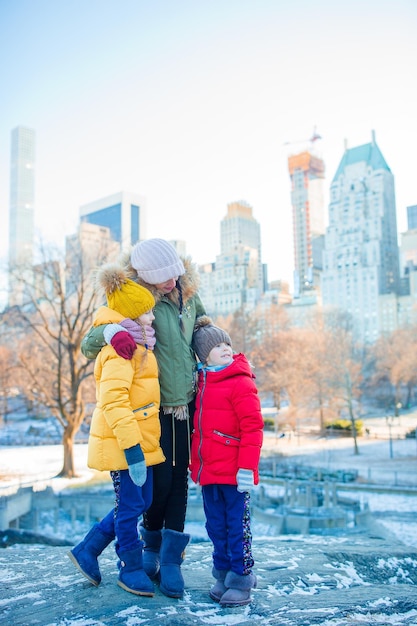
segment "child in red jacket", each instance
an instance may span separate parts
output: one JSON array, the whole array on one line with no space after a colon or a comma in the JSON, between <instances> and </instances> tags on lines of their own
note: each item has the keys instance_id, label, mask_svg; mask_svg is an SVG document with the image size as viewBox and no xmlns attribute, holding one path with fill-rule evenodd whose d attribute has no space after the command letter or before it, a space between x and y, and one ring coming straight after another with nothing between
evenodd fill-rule
<instances>
[{"instance_id":1,"label":"child in red jacket","mask_svg":"<svg viewBox=\"0 0 417 626\"><path fill-rule=\"evenodd\" d=\"M210 596L222 606L238 606L247 604L251 602L250 589L256 586L256 578L252 571L254 563L251 548L252 538L250 524L250 491L259 481L258 468L263 436L263 422L259 397L250 365L244 354L233 354L231 339L225 331L213 324L208 316L199 317L195 327L192 345L199 359L198 388L192 438L190 470L192 481L201 485L206 522L206 528L213 545L213 575L216 581L210 591Z\"/></svg>"}]
</instances>

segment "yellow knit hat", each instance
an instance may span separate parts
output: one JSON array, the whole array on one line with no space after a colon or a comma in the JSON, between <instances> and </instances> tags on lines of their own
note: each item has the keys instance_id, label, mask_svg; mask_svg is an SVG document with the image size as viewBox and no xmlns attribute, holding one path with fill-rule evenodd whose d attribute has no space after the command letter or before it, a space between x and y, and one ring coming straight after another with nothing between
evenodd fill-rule
<instances>
[{"instance_id":1,"label":"yellow knit hat","mask_svg":"<svg viewBox=\"0 0 417 626\"><path fill-rule=\"evenodd\" d=\"M147 289L128 279L124 271L121 267L114 264L107 264L100 269L98 273L98 281L105 292L108 306L127 318L134 319L151 310L155 305L155 300L151 292Z\"/></svg>"}]
</instances>

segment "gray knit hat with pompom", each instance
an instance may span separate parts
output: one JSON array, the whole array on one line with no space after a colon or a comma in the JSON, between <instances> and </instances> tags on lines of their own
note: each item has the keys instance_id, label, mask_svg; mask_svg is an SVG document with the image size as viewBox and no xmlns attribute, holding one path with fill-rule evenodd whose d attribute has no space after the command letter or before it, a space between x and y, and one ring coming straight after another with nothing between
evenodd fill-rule
<instances>
[{"instance_id":1,"label":"gray knit hat with pompom","mask_svg":"<svg viewBox=\"0 0 417 626\"><path fill-rule=\"evenodd\" d=\"M231 338L226 331L213 324L211 318L207 316L202 316L197 319L194 329L192 342L192 346L202 364L206 363L210 352L214 347L220 343L225 343L232 346Z\"/></svg>"}]
</instances>

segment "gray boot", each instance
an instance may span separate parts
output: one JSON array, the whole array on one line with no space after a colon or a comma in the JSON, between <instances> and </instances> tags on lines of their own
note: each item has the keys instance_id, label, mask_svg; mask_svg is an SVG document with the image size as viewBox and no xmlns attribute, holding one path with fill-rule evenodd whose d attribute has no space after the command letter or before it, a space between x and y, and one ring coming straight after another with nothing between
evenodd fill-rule
<instances>
[{"instance_id":1,"label":"gray boot","mask_svg":"<svg viewBox=\"0 0 417 626\"><path fill-rule=\"evenodd\" d=\"M162 535L160 530L153 531L147 530L144 526L140 525L140 535L144 543L143 560L143 566L146 573L152 581L158 578L160 567L160 550L162 539Z\"/></svg>"},{"instance_id":2,"label":"gray boot","mask_svg":"<svg viewBox=\"0 0 417 626\"><path fill-rule=\"evenodd\" d=\"M225 578L229 570L218 570L213 567L212 572L213 577L216 579L216 583L211 587L209 594L214 601L219 602L223 595L227 590L227 588L224 583Z\"/></svg>"},{"instance_id":3,"label":"gray boot","mask_svg":"<svg viewBox=\"0 0 417 626\"><path fill-rule=\"evenodd\" d=\"M220 606L225 607L241 606L251 603L250 589L256 587L257 581L256 576L251 573L247 575L239 575L231 571L227 573L224 583L227 588L227 590L220 599Z\"/></svg>"},{"instance_id":4,"label":"gray boot","mask_svg":"<svg viewBox=\"0 0 417 626\"><path fill-rule=\"evenodd\" d=\"M185 549L190 540L190 535L169 529L164 529L162 532L162 541L160 555L160 589L167 597L180 598L183 596L184 588L184 581L180 567L183 561Z\"/></svg>"},{"instance_id":5,"label":"gray boot","mask_svg":"<svg viewBox=\"0 0 417 626\"><path fill-rule=\"evenodd\" d=\"M102 552L114 539L101 531L98 524L95 524L90 530L82 541L67 553L70 559L79 570L94 586L98 586L101 581L101 575L98 562L98 557Z\"/></svg>"}]
</instances>

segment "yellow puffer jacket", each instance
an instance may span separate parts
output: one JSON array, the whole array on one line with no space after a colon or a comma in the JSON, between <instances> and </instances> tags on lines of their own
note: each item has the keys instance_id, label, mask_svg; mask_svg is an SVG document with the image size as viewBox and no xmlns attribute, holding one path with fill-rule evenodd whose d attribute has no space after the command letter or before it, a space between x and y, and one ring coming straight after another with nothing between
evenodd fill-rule
<instances>
[{"instance_id":1,"label":"yellow puffer jacket","mask_svg":"<svg viewBox=\"0 0 417 626\"><path fill-rule=\"evenodd\" d=\"M159 443L161 434L159 416L160 394L157 363L153 351L147 349L139 344L132 359L127 360L117 355L112 346L105 346L96 358L94 373L96 381L96 404L91 423L88 447L88 467L102 471L128 469L124 450L137 444L141 445L147 466L158 464L166 460ZM116 323L123 319L119 314L106 307L102 307L98 310L94 324Z\"/></svg>"}]
</instances>

